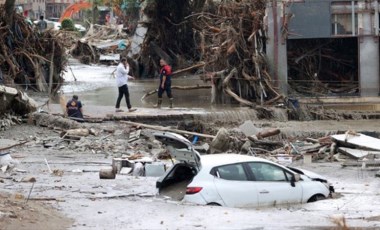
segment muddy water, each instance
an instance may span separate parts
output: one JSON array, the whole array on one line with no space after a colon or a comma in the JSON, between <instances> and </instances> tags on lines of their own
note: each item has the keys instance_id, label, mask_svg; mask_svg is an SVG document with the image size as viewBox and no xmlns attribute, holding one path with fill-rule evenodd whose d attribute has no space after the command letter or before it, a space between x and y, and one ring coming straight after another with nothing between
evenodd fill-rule
<instances>
[{"instance_id":1,"label":"muddy water","mask_svg":"<svg viewBox=\"0 0 380 230\"><path fill-rule=\"evenodd\" d=\"M115 70L116 66L101 66L95 65L91 66L87 65L83 65L74 60L70 60L70 64L64 75L65 80L65 84L62 88L63 92L69 97L73 94L78 94L82 103L89 105L103 105L114 106L118 95L118 91L115 78L113 74ZM143 100L140 99L148 92L152 91L158 87L158 79L150 79L148 80L131 80L128 84L132 106L137 107L151 107L157 102L157 94L152 95ZM175 107L196 108L210 108L210 95L211 89L201 89L197 90L173 90L173 92ZM195 77L184 77L182 78L174 78L172 84L184 86L186 85L207 84ZM168 100L166 95L164 95L163 106L168 106ZM122 101L122 107L125 107L125 101Z\"/></svg>"}]
</instances>

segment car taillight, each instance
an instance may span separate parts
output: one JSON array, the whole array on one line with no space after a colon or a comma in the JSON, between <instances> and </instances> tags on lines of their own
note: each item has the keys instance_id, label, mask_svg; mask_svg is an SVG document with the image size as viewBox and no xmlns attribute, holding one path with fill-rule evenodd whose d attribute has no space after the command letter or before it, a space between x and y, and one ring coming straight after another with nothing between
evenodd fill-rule
<instances>
[{"instance_id":1,"label":"car taillight","mask_svg":"<svg viewBox=\"0 0 380 230\"><path fill-rule=\"evenodd\" d=\"M195 194L201 191L202 189L202 187L187 187L186 192L186 194Z\"/></svg>"}]
</instances>

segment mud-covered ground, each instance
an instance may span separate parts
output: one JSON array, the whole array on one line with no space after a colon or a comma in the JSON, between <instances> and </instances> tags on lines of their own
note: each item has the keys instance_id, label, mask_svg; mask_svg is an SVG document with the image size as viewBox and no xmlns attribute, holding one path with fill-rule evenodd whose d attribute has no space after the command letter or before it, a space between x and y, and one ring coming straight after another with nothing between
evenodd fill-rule
<instances>
[{"instance_id":1,"label":"mud-covered ground","mask_svg":"<svg viewBox=\"0 0 380 230\"><path fill-rule=\"evenodd\" d=\"M118 125L113 123L94 125L108 132L92 138L93 144L97 138L107 138L119 148L103 147L98 151L87 150L78 146L63 143L51 145L54 139L59 139L59 131L31 125L21 125L0 133L0 138L20 142L28 139L28 143L10 149L12 158L19 162L11 172L0 173L0 229L163 229L339 229L333 220L345 218L347 225L353 229L380 229L380 218L379 179L374 176L377 170L348 167L343 169L338 162L321 162L308 165L296 161L292 164L319 173L327 177L334 186L337 193L334 198L307 204L255 209L242 209L186 204L158 195L155 186L156 177L138 177L118 174L115 180L100 180L98 170L111 164L113 157L126 153L132 154L138 152L154 157L160 146L151 140L147 131L141 136L143 140L127 144L123 132L118 129ZM292 133L303 132L312 136L315 130L319 133L341 130L355 129L359 131L366 130L376 132L378 121L367 121L337 122L321 121L301 123L294 122L284 123L267 123Z\"/></svg>"}]
</instances>

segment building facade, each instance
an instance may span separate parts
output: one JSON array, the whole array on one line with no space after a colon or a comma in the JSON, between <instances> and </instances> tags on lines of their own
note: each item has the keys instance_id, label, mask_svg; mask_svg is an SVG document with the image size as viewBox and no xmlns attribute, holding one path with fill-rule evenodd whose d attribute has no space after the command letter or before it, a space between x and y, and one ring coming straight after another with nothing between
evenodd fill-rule
<instances>
[{"instance_id":1,"label":"building facade","mask_svg":"<svg viewBox=\"0 0 380 230\"><path fill-rule=\"evenodd\" d=\"M60 17L66 8L71 4L75 2L74 0L46 0L46 17L49 18L60 18Z\"/></svg>"},{"instance_id":2,"label":"building facade","mask_svg":"<svg viewBox=\"0 0 380 230\"><path fill-rule=\"evenodd\" d=\"M15 2L15 6L21 8L23 11L24 16L29 18L33 20L37 20L42 14L44 16L46 12L46 4L45 0L16 0Z\"/></svg>"},{"instance_id":3,"label":"building facade","mask_svg":"<svg viewBox=\"0 0 380 230\"><path fill-rule=\"evenodd\" d=\"M329 97L344 96L375 97L379 96L380 76L379 67L380 63L379 34L379 0L366 1L362 0L357 1L349 0L294 0L292 1L271 1L267 3L265 22L267 26L267 45L266 50L273 78L277 85L285 95L293 95Z\"/></svg>"},{"instance_id":4,"label":"building facade","mask_svg":"<svg viewBox=\"0 0 380 230\"><path fill-rule=\"evenodd\" d=\"M59 18L65 9L71 4L78 1L74 0L16 0L15 2L15 6L23 11L24 16L29 18L33 20L37 20L42 14L46 19L51 18ZM6 3L5 2L5 0L0 0L0 4Z\"/></svg>"}]
</instances>

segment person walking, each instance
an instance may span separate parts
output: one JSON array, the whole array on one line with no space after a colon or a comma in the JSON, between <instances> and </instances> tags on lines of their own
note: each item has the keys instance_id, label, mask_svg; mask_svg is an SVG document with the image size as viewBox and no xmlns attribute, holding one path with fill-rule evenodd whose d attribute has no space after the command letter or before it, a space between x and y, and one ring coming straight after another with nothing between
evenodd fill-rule
<instances>
[{"instance_id":1,"label":"person walking","mask_svg":"<svg viewBox=\"0 0 380 230\"><path fill-rule=\"evenodd\" d=\"M74 120L83 121L83 113L82 104L77 95L73 95L72 99L66 104L66 113L68 117L74 119Z\"/></svg>"},{"instance_id":2,"label":"person walking","mask_svg":"<svg viewBox=\"0 0 380 230\"><path fill-rule=\"evenodd\" d=\"M44 17L45 16L41 15L38 22L37 23L37 27L40 33L41 33L47 29L47 23L44 19Z\"/></svg>"},{"instance_id":3,"label":"person walking","mask_svg":"<svg viewBox=\"0 0 380 230\"><path fill-rule=\"evenodd\" d=\"M161 108L162 100L162 96L165 91L170 101L170 108L173 108L173 98L171 90L171 79L172 71L171 67L164 59L160 59L160 66L162 67L160 71L160 82L158 90L158 99L156 107L159 108Z\"/></svg>"},{"instance_id":4,"label":"person walking","mask_svg":"<svg viewBox=\"0 0 380 230\"><path fill-rule=\"evenodd\" d=\"M129 79L134 79L133 77L128 75L129 71L129 65L126 58L122 58L116 69L116 80L118 88L118 92L119 92L116 104L116 112L122 112L124 111L120 109L120 103L124 95L128 109L128 111L131 112L136 111L136 109L132 108L130 101L129 94L128 86L127 84Z\"/></svg>"}]
</instances>

